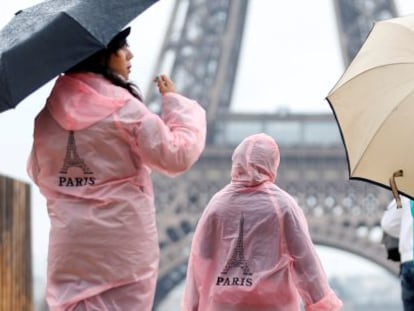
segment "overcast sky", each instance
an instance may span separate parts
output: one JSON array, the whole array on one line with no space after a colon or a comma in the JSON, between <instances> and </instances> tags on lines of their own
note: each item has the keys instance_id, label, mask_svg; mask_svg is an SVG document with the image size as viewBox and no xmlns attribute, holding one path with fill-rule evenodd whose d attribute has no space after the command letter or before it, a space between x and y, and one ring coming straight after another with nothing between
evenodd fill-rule
<instances>
[{"instance_id":1,"label":"overcast sky","mask_svg":"<svg viewBox=\"0 0 414 311\"><path fill-rule=\"evenodd\" d=\"M232 111L274 112L280 110L312 112L330 112L329 107L324 98L339 78L344 69L342 63L332 0L292 0L286 1L264 0L251 0L239 68L232 105ZM0 174L30 182L25 170L26 162L31 146L34 117L43 106L52 84L49 83L23 101L16 109L0 113ZM145 92L151 77L172 6L174 0L161 0L133 22L129 41L135 55L131 77ZM48 227L49 225L44 201L36 187L32 187L32 201L34 274L43 278L45 271L46 263ZM8 22L16 11L40 2L33 0L2 1L0 8L0 27ZM400 15L414 14L414 0L400 0L395 2Z\"/></svg>"}]
</instances>

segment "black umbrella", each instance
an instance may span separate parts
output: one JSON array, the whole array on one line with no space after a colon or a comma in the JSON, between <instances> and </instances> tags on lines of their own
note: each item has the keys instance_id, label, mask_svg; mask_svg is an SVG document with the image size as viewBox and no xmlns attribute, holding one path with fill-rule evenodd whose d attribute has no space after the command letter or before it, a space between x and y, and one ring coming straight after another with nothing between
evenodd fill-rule
<instances>
[{"instance_id":1,"label":"black umbrella","mask_svg":"<svg viewBox=\"0 0 414 311\"><path fill-rule=\"evenodd\" d=\"M112 38L137 16L159 0L49 0L17 12L10 22L0 31L0 112L13 108L22 100L30 94L56 76L107 45Z\"/></svg>"}]
</instances>

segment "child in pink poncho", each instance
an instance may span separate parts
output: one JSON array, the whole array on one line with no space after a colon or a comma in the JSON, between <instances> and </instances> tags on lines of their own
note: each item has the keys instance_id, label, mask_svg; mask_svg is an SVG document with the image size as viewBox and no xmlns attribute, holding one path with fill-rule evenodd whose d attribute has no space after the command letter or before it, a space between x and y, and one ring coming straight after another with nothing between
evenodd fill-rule
<instances>
[{"instance_id":1,"label":"child in pink poncho","mask_svg":"<svg viewBox=\"0 0 414 311\"><path fill-rule=\"evenodd\" d=\"M50 311L152 311L158 270L159 250L155 214L153 189L150 174L152 169L173 177L188 170L199 157L204 147L206 131L205 111L198 103L176 93L173 82L163 74L157 82L162 98L162 109L160 117L147 109L135 87L128 80L131 64L132 54L125 40L131 29L127 28L116 36L107 47L76 66L58 78L44 108L37 117L35 123L33 148L28 165L29 174L47 200L47 206L51 224L49 243L47 274L47 301Z\"/></svg>"},{"instance_id":2,"label":"child in pink poncho","mask_svg":"<svg viewBox=\"0 0 414 311\"><path fill-rule=\"evenodd\" d=\"M274 184L280 159L279 149L273 138L264 134L258 134L246 138L234 151L232 161L231 183L226 186L213 197L204 211L199 221L193 238L181 311L299 311L301 299L307 311L320 310L333 311L341 309L342 303L331 289L310 237L306 220L302 211L291 196Z\"/></svg>"}]
</instances>

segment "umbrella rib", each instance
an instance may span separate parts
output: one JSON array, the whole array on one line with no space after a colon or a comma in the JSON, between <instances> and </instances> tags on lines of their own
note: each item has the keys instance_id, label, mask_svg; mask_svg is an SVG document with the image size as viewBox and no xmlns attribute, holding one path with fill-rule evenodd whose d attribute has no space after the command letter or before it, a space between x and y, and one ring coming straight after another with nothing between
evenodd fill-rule
<instances>
[{"instance_id":1,"label":"umbrella rib","mask_svg":"<svg viewBox=\"0 0 414 311\"><path fill-rule=\"evenodd\" d=\"M355 166L355 170L356 169L364 156L366 152L369 148L372 142L377 135L380 129L387 119L386 117L379 125L375 131L375 135L372 136L362 154L357 162ZM406 99L411 96L414 92L414 90L413 90L409 92L408 93L400 102L405 102ZM396 168L395 171L396 171L401 168ZM391 175L390 176L391 178Z\"/></svg>"},{"instance_id":2,"label":"umbrella rib","mask_svg":"<svg viewBox=\"0 0 414 311\"><path fill-rule=\"evenodd\" d=\"M403 29L407 31L413 35L414 36L413 30L405 24L398 23L391 21L384 20L382 21L377 22L379 23L392 24L392 25Z\"/></svg>"},{"instance_id":3,"label":"umbrella rib","mask_svg":"<svg viewBox=\"0 0 414 311\"><path fill-rule=\"evenodd\" d=\"M61 14L62 14L69 18L77 24L88 33L91 37L96 38L96 35L94 34L88 29L83 25L75 18L69 13L65 11L62 11ZM104 44L103 47L105 47ZM97 41L98 43L98 40Z\"/></svg>"},{"instance_id":4,"label":"umbrella rib","mask_svg":"<svg viewBox=\"0 0 414 311\"><path fill-rule=\"evenodd\" d=\"M346 153L348 160L348 167L350 177L352 174L352 172L350 163L349 158L347 145L344 134L343 135L342 127L336 114L333 103L331 102L330 97L334 92L344 87L348 84L353 80L365 73L370 72L370 71L378 68L385 67L403 65L410 65L410 64L414 66L414 63L408 62L397 62L399 63L385 64L370 68L359 73L343 84L341 86L337 87L335 86L326 97L326 101L327 100L336 119L345 148ZM361 160L362 156L361 156L354 166L354 170L359 164ZM404 100L411 95L414 91L413 89L413 91L407 94L404 98ZM371 144L372 139L371 138L368 145ZM385 121L385 120L380 124L382 125ZM379 132L377 128L376 133ZM365 151L364 151L362 155L364 155ZM365 148L366 151L368 148Z\"/></svg>"},{"instance_id":5,"label":"umbrella rib","mask_svg":"<svg viewBox=\"0 0 414 311\"><path fill-rule=\"evenodd\" d=\"M397 62L395 63L388 63L374 66L364 70L355 75L351 78L342 84L338 87L337 86L338 84L334 86L327 96L328 98L334 92L348 84L348 83L362 75L367 73L373 70L380 68L395 66L400 65L413 65L414 67L414 62ZM342 75L344 76L346 72Z\"/></svg>"}]
</instances>

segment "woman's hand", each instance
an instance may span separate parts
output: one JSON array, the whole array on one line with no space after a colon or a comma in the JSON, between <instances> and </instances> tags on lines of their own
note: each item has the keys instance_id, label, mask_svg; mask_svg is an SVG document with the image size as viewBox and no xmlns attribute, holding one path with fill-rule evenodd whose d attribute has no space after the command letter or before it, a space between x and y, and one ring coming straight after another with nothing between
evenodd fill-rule
<instances>
[{"instance_id":1,"label":"woman's hand","mask_svg":"<svg viewBox=\"0 0 414 311\"><path fill-rule=\"evenodd\" d=\"M157 85L160 93L163 95L168 92L176 92L175 86L171 79L170 79L165 75L160 75L155 78L154 81Z\"/></svg>"}]
</instances>

